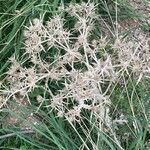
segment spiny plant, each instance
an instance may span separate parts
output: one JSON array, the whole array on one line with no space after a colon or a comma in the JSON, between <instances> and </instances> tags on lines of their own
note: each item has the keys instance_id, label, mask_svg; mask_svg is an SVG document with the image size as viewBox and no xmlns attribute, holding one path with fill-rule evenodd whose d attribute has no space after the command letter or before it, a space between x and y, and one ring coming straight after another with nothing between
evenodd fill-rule
<instances>
[{"instance_id":1,"label":"spiny plant","mask_svg":"<svg viewBox=\"0 0 150 150\"><path fill-rule=\"evenodd\" d=\"M70 3L69 6L60 6L54 15L49 17L49 19L45 22L42 17L31 20L29 25L24 28L24 52L20 59L14 56L9 59L11 64L0 84L0 108L2 109L6 106L11 108L12 106L14 112L18 113L27 123L23 123L23 127L28 128L28 125L48 139L51 140L51 138L43 132L39 131L36 127L41 124L33 117L33 112L37 113L41 110L49 109L57 118L66 120L75 129L83 144L81 148L91 149L92 148L99 149L89 132L94 132L92 128L88 130L90 125L101 134L104 133L103 138L106 139L105 134L115 143L119 149L123 149L122 143L120 141L117 131L117 127L121 125L130 125L127 118L120 112L120 118L116 115L113 116L110 114L113 101L112 98L116 87L119 88L122 81L125 88L126 96L130 103L131 112L135 118L135 113L133 109L132 97L129 96L129 92L127 88L127 80L132 81L133 77L138 81L133 85L133 96L134 94L134 88L146 78L149 78L150 68L149 38L143 37L143 41L140 43L129 37L120 37L117 32L113 41L108 41L107 37L100 37L95 35L96 29L95 25L100 20L99 16L97 13L97 5L94 3L86 3L82 2L81 4ZM34 110L26 111L29 113L22 112L18 112L18 107L12 105L10 101L15 102L19 105L32 105L35 100L37 106ZM65 147L57 137L45 126L46 122L42 125L42 129L45 129L47 133L51 135L55 144L61 149L65 149ZM132 128L131 130L140 131L136 118L131 124ZM86 138L81 136L76 129L80 125L83 135L90 135ZM108 145L111 149L114 149L114 145L105 140ZM16 125L19 119L14 120ZM144 115L144 106L142 106L143 110L142 112ZM67 17L71 18L69 23ZM30 120L34 124L30 125ZM88 146L87 141L91 141ZM67 25L71 23L71 27ZM97 134L95 138L98 139Z\"/></svg>"}]
</instances>

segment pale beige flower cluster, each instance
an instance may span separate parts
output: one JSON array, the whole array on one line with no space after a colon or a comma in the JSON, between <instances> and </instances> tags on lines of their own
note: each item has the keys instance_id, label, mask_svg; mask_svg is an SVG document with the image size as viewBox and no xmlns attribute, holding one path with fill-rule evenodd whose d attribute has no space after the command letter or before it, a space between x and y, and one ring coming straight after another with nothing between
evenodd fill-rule
<instances>
[{"instance_id":1,"label":"pale beige flower cluster","mask_svg":"<svg viewBox=\"0 0 150 150\"><path fill-rule=\"evenodd\" d=\"M138 80L138 82L142 80L140 79L145 76L145 77L149 77L150 73L150 38L142 34L138 35L137 35L136 39L132 35L132 40L131 38L117 39L116 40L112 47L117 50L118 59L119 65L123 68L121 69L125 69L128 74L131 72L137 76Z\"/></svg>"},{"instance_id":2,"label":"pale beige flower cluster","mask_svg":"<svg viewBox=\"0 0 150 150\"><path fill-rule=\"evenodd\" d=\"M95 116L98 121L107 125L110 126L111 122L109 106L111 105L111 94L114 84L117 83L120 77L125 70L128 73L142 74L142 75L150 73L150 63L149 41L146 41L146 44L141 46L141 44L132 42L122 38L117 38L107 50L108 43L105 37L100 38L95 36L93 31L95 30L95 23L98 18L96 14L96 7L94 3L89 3L73 4L71 3L67 8L60 7L57 14L51 17L46 23L39 19L34 19L24 31L25 43L24 41L25 49L24 57L26 58L24 62L17 61L15 58L10 59L11 65L7 73L6 78L1 88L1 92L6 101L13 98L13 96L17 94L22 97L26 97L30 101L28 94L32 92L35 88L42 87L49 95L49 105L46 107L50 107L56 111L58 117L64 117L71 122L78 121L83 118L82 113L83 111L87 111L91 112L91 116ZM51 81L59 82L61 79L63 82L63 86L57 91L53 91L50 87ZM67 21L63 13L63 12L76 21L75 22L71 29L67 28ZM43 100L39 100L37 95L37 101L43 102L44 97L40 98ZM51 54L53 55L51 59Z\"/></svg>"}]
</instances>

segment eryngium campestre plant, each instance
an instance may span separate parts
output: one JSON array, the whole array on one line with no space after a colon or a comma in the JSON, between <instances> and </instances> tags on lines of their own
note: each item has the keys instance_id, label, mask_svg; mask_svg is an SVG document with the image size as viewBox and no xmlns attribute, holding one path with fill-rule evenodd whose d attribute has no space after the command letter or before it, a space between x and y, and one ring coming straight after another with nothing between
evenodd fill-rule
<instances>
[{"instance_id":1,"label":"eryngium campestre plant","mask_svg":"<svg viewBox=\"0 0 150 150\"><path fill-rule=\"evenodd\" d=\"M42 91L35 99L40 103L38 109L42 106L51 107L56 113L58 117L65 117L69 122L79 121L84 118L83 111L89 111L96 119L101 128L104 123L106 127L111 127L112 121L109 111L111 104L111 94L113 91L114 85L118 83L123 74L132 74L137 78L138 82L145 76L149 77L150 71L150 62L149 39L144 39L144 44L127 38L117 37L112 44L106 40L106 37L99 37L95 35L96 28L95 24L99 18L97 14L96 5L92 3L71 4L69 6L65 7L60 6L56 14L48 19L47 23L42 21L44 20L35 18L34 20L30 21L30 25L25 27L24 34L24 47L25 51L23 57L25 61L20 61L13 57L10 59L11 65L3 80L0 85L1 90L0 101L0 108L7 104L8 100L13 100L15 96L26 99L28 103L32 103L30 96L34 90L38 88ZM67 17L73 20L68 28L68 23ZM58 88L51 88L57 84ZM48 100L47 105L43 102ZM123 118L121 122L125 122Z\"/></svg>"}]
</instances>

